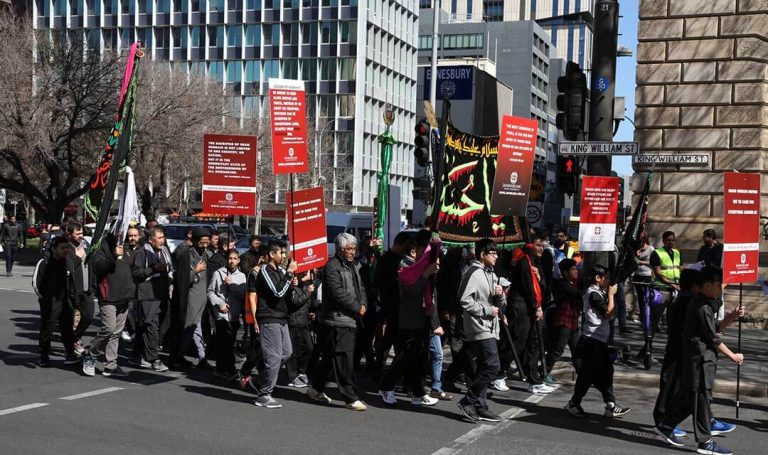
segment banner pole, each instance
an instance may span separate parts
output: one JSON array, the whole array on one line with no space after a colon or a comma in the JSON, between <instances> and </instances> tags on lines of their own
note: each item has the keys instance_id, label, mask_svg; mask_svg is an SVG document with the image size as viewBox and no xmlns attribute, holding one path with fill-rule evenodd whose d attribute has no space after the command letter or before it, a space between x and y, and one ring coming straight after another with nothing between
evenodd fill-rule
<instances>
[{"instance_id":1,"label":"banner pole","mask_svg":"<svg viewBox=\"0 0 768 455\"><path fill-rule=\"evenodd\" d=\"M290 172L289 177L290 208L287 207L287 210L290 210L290 221L291 221L289 233L289 237L291 256L295 256L295 224L294 201L294 174ZM288 211L285 212L288 214Z\"/></svg>"},{"instance_id":2,"label":"banner pole","mask_svg":"<svg viewBox=\"0 0 768 455\"><path fill-rule=\"evenodd\" d=\"M741 364L737 364L737 376L736 399L736 418L739 419L740 401L740 376ZM738 325L737 352L737 353L741 353L742 327L742 320L739 316ZM741 310L743 302L743 283L739 283L739 303L737 311Z\"/></svg>"}]
</instances>

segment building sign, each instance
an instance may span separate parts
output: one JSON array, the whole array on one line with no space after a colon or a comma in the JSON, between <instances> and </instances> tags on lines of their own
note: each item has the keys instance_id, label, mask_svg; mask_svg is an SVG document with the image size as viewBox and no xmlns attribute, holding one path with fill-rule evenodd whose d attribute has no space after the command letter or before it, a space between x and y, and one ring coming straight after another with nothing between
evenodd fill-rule
<instances>
[{"instance_id":1,"label":"building sign","mask_svg":"<svg viewBox=\"0 0 768 455\"><path fill-rule=\"evenodd\" d=\"M760 223L760 201L761 183L760 174L752 173L725 172L724 177L724 222L723 283L738 283L753 282L758 281L759 259Z\"/></svg>"},{"instance_id":2,"label":"building sign","mask_svg":"<svg viewBox=\"0 0 768 455\"><path fill-rule=\"evenodd\" d=\"M255 215L257 198L256 189L257 143L256 136L244 136L205 134L204 139L203 178L203 210L208 213L231 215Z\"/></svg>"},{"instance_id":3,"label":"building sign","mask_svg":"<svg viewBox=\"0 0 768 455\"><path fill-rule=\"evenodd\" d=\"M445 94L451 100L473 100L474 76L475 67L471 66L441 66L436 68L437 76L437 99L441 100ZM425 71L423 96L424 100L430 100L431 68L427 67L423 70Z\"/></svg>"},{"instance_id":4,"label":"building sign","mask_svg":"<svg viewBox=\"0 0 768 455\"><path fill-rule=\"evenodd\" d=\"M304 81L269 78L269 94L271 113L271 132L273 155L273 171L274 175L307 172L308 168L307 147L307 129Z\"/></svg>"},{"instance_id":5,"label":"building sign","mask_svg":"<svg viewBox=\"0 0 768 455\"><path fill-rule=\"evenodd\" d=\"M291 259L297 262L297 273L321 267L328 261L327 238L324 199L324 192L322 187L317 187L286 193L286 201L288 212L288 225L289 239L291 243Z\"/></svg>"},{"instance_id":6,"label":"building sign","mask_svg":"<svg viewBox=\"0 0 768 455\"><path fill-rule=\"evenodd\" d=\"M504 116L502 120L502 128L498 146L497 164L491 199L491 212L495 214L526 217L533 168L538 125L537 120L511 116Z\"/></svg>"},{"instance_id":7,"label":"building sign","mask_svg":"<svg viewBox=\"0 0 768 455\"><path fill-rule=\"evenodd\" d=\"M613 251L615 243L616 225L619 191L619 178L613 177L584 176L582 183L581 206L579 230L579 251Z\"/></svg>"}]
</instances>

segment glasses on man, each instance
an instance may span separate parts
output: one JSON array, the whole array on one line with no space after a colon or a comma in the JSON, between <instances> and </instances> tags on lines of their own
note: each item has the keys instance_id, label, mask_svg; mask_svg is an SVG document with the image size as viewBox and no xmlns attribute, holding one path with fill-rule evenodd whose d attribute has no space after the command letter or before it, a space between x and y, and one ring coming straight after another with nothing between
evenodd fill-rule
<instances>
[{"instance_id":1,"label":"glasses on man","mask_svg":"<svg viewBox=\"0 0 768 455\"><path fill-rule=\"evenodd\" d=\"M490 251L486 253L486 254L494 256L498 256L498 252L494 250L495 251Z\"/></svg>"},{"instance_id":2,"label":"glasses on man","mask_svg":"<svg viewBox=\"0 0 768 455\"><path fill-rule=\"evenodd\" d=\"M348 246L343 248L344 251L350 251L350 252L358 250L356 246Z\"/></svg>"}]
</instances>

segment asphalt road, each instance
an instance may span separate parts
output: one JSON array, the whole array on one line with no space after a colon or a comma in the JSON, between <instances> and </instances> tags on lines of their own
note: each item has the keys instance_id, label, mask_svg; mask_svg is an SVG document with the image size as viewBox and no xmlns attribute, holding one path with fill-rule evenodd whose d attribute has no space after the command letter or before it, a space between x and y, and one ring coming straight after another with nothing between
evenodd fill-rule
<instances>
[{"instance_id":1,"label":"asphalt road","mask_svg":"<svg viewBox=\"0 0 768 455\"><path fill-rule=\"evenodd\" d=\"M602 409L598 394L591 391L583 407L595 417L582 420L573 418L562 409L571 394L568 385L545 397L530 396L522 383L510 381L511 391L494 395L491 408L509 419L499 424L481 425L464 422L454 402L442 402L432 408L414 408L403 395L395 408L385 407L364 374L360 376L360 385L367 391L362 398L370 405L368 412L358 413L346 410L332 387L329 392L335 403L327 407L310 401L300 391L280 386L274 396L284 404L283 409L269 410L253 406L253 395L215 378L210 372L196 371L159 374L127 368L125 353L121 352L121 364L132 373L126 378L83 377L76 369L63 366L63 353L58 338L54 341L53 369L36 368L38 315L36 298L29 290L29 271L22 271L12 278L0 277L0 454L74 453L229 454L257 453L292 454L358 453L375 454L555 454L642 454L673 453L651 436L650 412L655 396L655 390L622 388L616 391L620 404L634 408L624 419L607 420L598 414ZM739 425L738 430L720 441L736 453L764 454L768 441L768 400L753 399L742 403L740 419L735 421L733 403L718 398L714 414ZM687 451L696 448L689 437ZM682 426L690 430L690 421Z\"/></svg>"}]
</instances>

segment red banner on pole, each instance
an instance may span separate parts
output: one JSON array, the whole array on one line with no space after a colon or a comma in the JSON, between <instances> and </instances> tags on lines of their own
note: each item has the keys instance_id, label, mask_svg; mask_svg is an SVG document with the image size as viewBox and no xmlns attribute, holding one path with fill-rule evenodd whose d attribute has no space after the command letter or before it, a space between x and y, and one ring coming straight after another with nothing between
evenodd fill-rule
<instances>
[{"instance_id":1,"label":"red banner on pole","mask_svg":"<svg viewBox=\"0 0 768 455\"><path fill-rule=\"evenodd\" d=\"M761 181L760 174L752 173L745 173L725 172L724 177L724 218L723 283L741 283L756 282L759 278L760 204Z\"/></svg>"},{"instance_id":2,"label":"red banner on pole","mask_svg":"<svg viewBox=\"0 0 768 455\"><path fill-rule=\"evenodd\" d=\"M502 127L498 147L498 153L490 208L492 213L497 215L526 216L535 152L538 124L536 120L512 116L504 116L502 120Z\"/></svg>"},{"instance_id":3,"label":"red banner on pole","mask_svg":"<svg viewBox=\"0 0 768 455\"><path fill-rule=\"evenodd\" d=\"M619 177L610 177L585 176L582 181L582 189L580 211L579 238L579 251L613 251L615 245L616 223L618 208L619 186Z\"/></svg>"},{"instance_id":4,"label":"red banner on pole","mask_svg":"<svg viewBox=\"0 0 768 455\"><path fill-rule=\"evenodd\" d=\"M297 262L297 273L324 266L328 259L326 222L325 222L324 192L322 187L317 187L301 190L297 190L292 193L286 193L286 201L288 213L288 231L291 244L292 260Z\"/></svg>"},{"instance_id":5,"label":"red banner on pole","mask_svg":"<svg viewBox=\"0 0 768 455\"><path fill-rule=\"evenodd\" d=\"M271 113L271 132L273 155L273 171L274 175L294 173L303 173L308 171L306 110L304 86L302 81L270 78L269 83L269 94Z\"/></svg>"},{"instance_id":6,"label":"red banner on pole","mask_svg":"<svg viewBox=\"0 0 768 455\"><path fill-rule=\"evenodd\" d=\"M204 139L203 180L203 211L210 213L232 215L253 215L256 211L256 176L257 154L257 140L255 136L244 136L205 134Z\"/></svg>"}]
</instances>

